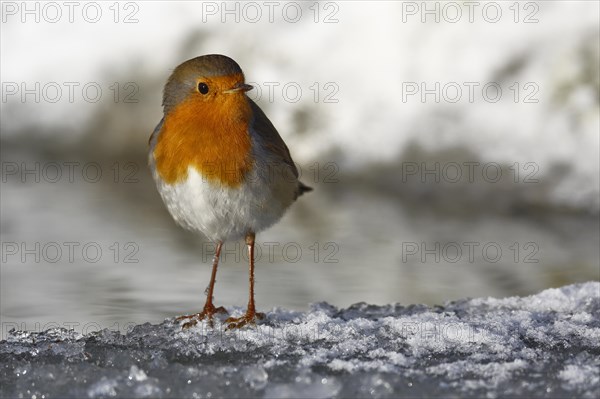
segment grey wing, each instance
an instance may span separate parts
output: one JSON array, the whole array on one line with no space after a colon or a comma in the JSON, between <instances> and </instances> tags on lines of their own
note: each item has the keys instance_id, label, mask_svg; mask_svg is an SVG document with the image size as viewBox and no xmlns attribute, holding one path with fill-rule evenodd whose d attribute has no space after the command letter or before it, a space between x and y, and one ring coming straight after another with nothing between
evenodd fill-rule
<instances>
[{"instance_id":1,"label":"grey wing","mask_svg":"<svg viewBox=\"0 0 600 399\"><path fill-rule=\"evenodd\" d=\"M254 131L260 136L263 146L268 149L270 153L274 154L290 167L297 178L299 175L297 169L292 159L288 148L283 140L274 126L262 110L253 100L249 99L252 109L254 117L253 124Z\"/></svg>"},{"instance_id":2,"label":"grey wing","mask_svg":"<svg viewBox=\"0 0 600 399\"><path fill-rule=\"evenodd\" d=\"M270 153L275 155L279 161L283 162L288 165L296 178L300 177L298 171L293 161L288 148L283 140L274 126L259 106L252 100L248 98L254 115L253 126L253 130L261 139L261 143ZM305 192L312 191L312 188L298 181L298 186L297 197Z\"/></svg>"},{"instance_id":3,"label":"grey wing","mask_svg":"<svg viewBox=\"0 0 600 399\"><path fill-rule=\"evenodd\" d=\"M153 149L156 144L157 139L160 131L161 130L164 123L164 116L157 125L153 131L153 132L149 138L148 142L150 149Z\"/></svg>"}]
</instances>

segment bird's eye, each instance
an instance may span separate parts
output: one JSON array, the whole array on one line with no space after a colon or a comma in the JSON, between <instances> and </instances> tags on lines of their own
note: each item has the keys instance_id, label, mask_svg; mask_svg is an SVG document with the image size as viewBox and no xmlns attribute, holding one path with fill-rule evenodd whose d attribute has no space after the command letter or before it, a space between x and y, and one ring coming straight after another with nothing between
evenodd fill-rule
<instances>
[{"instance_id":1,"label":"bird's eye","mask_svg":"<svg viewBox=\"0 0 600 399\"><path fill-rule=\"evenodd\" d=\"M198 84L198 91L202 94L207 94L209 90L209 88L207 84L202 82Z\"/></svg>"}]
</instances>

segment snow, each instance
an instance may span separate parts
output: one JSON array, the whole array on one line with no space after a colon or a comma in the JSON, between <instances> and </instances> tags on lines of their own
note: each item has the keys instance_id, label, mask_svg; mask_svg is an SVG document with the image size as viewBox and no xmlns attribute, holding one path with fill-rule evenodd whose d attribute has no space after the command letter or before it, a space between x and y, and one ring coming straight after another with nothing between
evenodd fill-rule
<instances>
[{"instance_id":1,"label":"snow","mask_svg":"<svg viewBox=\"0 0 600 399\"><path fill-rule=\"evenodd\" d=\"M359 303L342 310L326 303L315 303L307 313L274 308L258 326L228 332L220 319L212 329L204 322L184 331L172 317L157 325L141 324L124 333L107 329L84 335L60 328L39 332L11 331L7 340L0 342L0 393L2 397L48 398L53 397L184 397L203 398L229 396L277 398L286 397L328 398L353 396L382 398L403 396L420 397L567 397L597 397L600 392L600 282L589 282L544 291L528 297L466 299L437 306L391 304L384 307ZM232 315L242 314L243 308L231 308Z\"/></svg>"}]
</instances>

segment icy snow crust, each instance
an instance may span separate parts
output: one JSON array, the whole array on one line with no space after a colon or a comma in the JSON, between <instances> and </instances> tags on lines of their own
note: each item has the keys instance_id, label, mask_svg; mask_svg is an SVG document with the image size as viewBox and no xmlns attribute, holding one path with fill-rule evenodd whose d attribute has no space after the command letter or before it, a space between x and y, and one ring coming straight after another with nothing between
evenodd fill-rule
<instances>
[{"instance_id":1,"label":"icy snow crust","mask_svg":"<svg viewBox=\"0 0 600 399\"><path fill-rule=\"evenodd\" d=\"M52 329L40 333L13 331L6 341L0 342L0 396L32 398L73 397L256 397L395 397L407 395L414 397L599 397L600 391L600 283L591 282L544 291L529 297L470 299L435 307L420 305L403 306L399 305L376 306L360 303L343 310L324 303L315 304L308 313L275 308L259 326L228 332L220 321L212 328L203 323L185 331L171 318L158 325L138 325L126 334L104 329L84 336L64 329ZM235 308L232 313L241 313L243 309Z\"/></svg>"}]
</instances>

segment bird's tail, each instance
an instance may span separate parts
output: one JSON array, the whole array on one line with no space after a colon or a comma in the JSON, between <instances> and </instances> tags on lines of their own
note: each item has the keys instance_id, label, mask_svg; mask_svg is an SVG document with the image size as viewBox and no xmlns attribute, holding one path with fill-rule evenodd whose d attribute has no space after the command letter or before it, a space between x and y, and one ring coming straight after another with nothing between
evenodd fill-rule
<instances>
[{"instance_id":1,"label":"bird's tail","mask_svg":"<svg viewBox=\"0 0 600 399\"><path fill-rule=\"evenodd\" d=\"M297 197L307 192L313 191L313 188L304 184L305 183L299 182L298 191Z\"/></svg>"}]
</instances>

